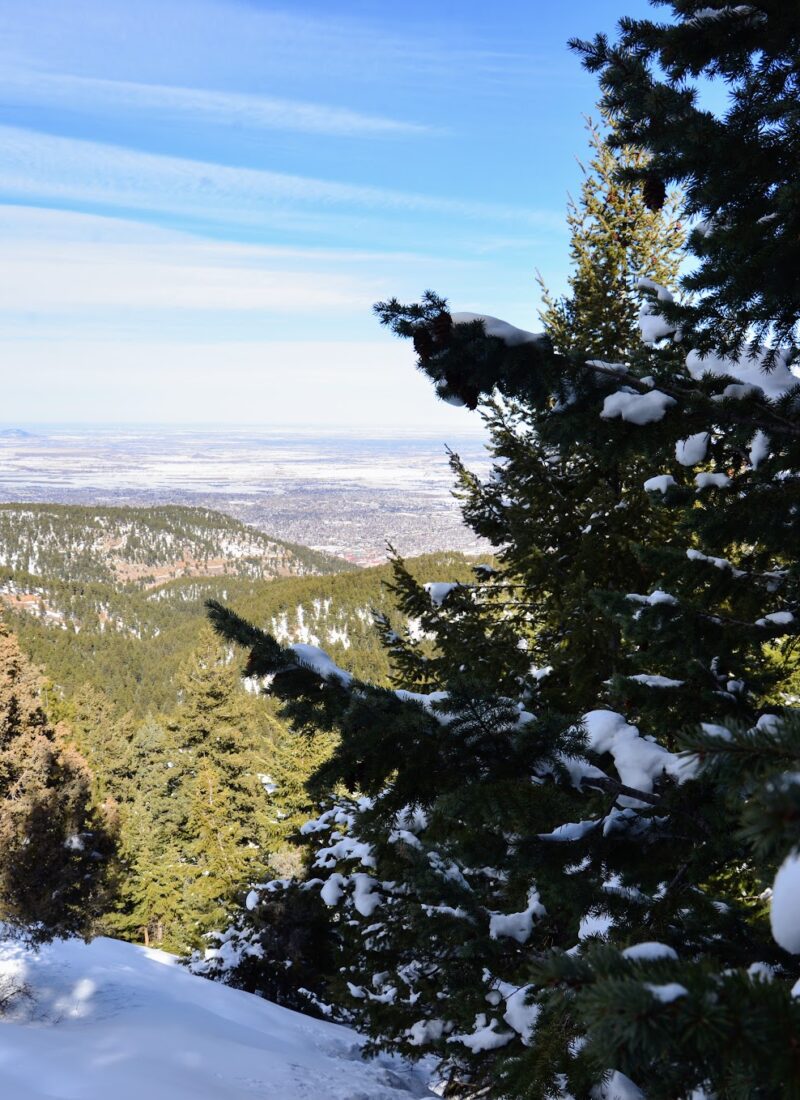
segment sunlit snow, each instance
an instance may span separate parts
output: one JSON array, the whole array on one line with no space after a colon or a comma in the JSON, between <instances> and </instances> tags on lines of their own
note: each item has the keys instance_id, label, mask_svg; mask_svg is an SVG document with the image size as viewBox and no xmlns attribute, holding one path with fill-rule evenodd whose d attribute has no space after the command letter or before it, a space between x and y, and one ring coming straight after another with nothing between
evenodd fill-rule
<instances>
[{"instance_id":1,"label":"sunlit snow","mask_svg":"<svg viewBox=\"0 0 800 1100\"><path fill-rule=\"evenodd\" d=\"M57 943L34 955L9 942L0 946L0 982L21 980L31 989L31 999L18 999L16 1008L0 1023L0 1096L9 1100L241 1100L266 1097L276 1100L406 1100L430 1096L424 1072L388 1055L366 1063L360 1058L361 1039L349 1029L296 1013L247 993L191 975L166 953L102 938L88 945L78 940Z\"/></svg>"}]
</instances>

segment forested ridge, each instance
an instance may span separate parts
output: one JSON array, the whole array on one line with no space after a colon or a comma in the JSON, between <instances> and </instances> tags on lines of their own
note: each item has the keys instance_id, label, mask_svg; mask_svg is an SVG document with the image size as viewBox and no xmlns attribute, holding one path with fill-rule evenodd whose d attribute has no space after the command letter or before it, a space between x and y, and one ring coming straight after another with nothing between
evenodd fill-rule
<instances>
[{"instance_id":1,"label":"forested ridge","mask_svg":"<svg viewBox=\"0 0 800 1100\"><path fill-rule=\"evenodd\" d=\"M390 663L373 628L372 611L391 612L391 571L388 565L325 575L314 574L263 581L245 577L181 578L150 588L107 582L78 582L60 579L66 569L63 561L55 563L55 578L15 572L5 582L17 591L36 595L29 605L8 601L3 611L30 657L45 670L57 689L68 696L84 683L91 683L121 707L142 715L152 708L168 711L175 705L174 674L192 649L204 620L204 601L212 598L230 600L248 616L289 640L326 646L357 673L386 679ZM464 579L471 569L460 554L434 554L411 560L423 580Z\"/></svg>"},{"instance_id":2,"label":"forested ridge","mask_svg":"<svg viewBox=\"0 0 800 1100\"><path fill-rule=\"evenodd\" d=\"M164 505L143 508L38 504L0 504L0 564L8 581L18 573L74 583L113 582L138 587L148 587L173 577L215 574L260 578L340 571L355 567L328 554L277 539L222 513L204 508Z\"/></svg>"},{"instance_id":3,"label":"forested ridge","mask_svg":"<svg viewBox=\"0 0 800 1100\"><path fill-rule=\"evenodd\" d=\"M58 726L60 743L81 761L104 832L116 845L116 856L107 866L110 882L87 918L90 928L184 952L201 946L203 935L229 921L253 879L299 869L299 857L287 842L314 808L304 784L333 748L333 738L298 735L278 716L278 708L260 695L261 682L242 680L228 647L215 640L206 623L204 600L223 597L290 643L329 647L355 674L388 683L389 659L375 631L374 614L391 616L398 629L416 630L423 648L427 643L419 626L395 610L390 566L264 580L248 576L179 578L157 586L110 580L69 580L75 541L66 537L54 545L50 538L54 513L43 506L43 536L37 538L34 512L24 516L30 545L48 545L36 575L7 569L7 588L36 594L36 605L7 601L3 614L23 650L43 713ZM423 581L471 580L474 569L460 554L436 554L409 563ZM190 522L196 510L178 509L183 537L198 545L206 535L207 513L197 513L201 528L194 539ZM116 519L131 524L129 509L118 509ZM73 532L88 521L80 509ZM175 530L171 519L162 530Z\"/></svg>"}]
</instances>

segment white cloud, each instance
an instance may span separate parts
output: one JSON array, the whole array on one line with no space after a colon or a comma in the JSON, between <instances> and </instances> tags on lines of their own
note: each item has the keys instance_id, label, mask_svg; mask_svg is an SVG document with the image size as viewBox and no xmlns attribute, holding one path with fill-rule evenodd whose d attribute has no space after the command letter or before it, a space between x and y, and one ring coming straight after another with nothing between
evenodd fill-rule
<instances>
[{"instance_id":1,"label":"white cloud","mask_svg":"<svg viewBox=\"0 0 800 1100\"><path fill-rule=\"evenodd\" d=\"M251 225L265 222L270 212L300 206L335 210L343 207L394 213L445 215L481 220L497 219L517 224L561 227L564 218L554 213L528 210L506 205L448 199L378 187L363 186L263 170L236 167L138 151L117 146L49 135L16 127L0 126L0 146L4 150L0 166L0 191L25 201L81 202Z\"/></svg>"},{"instance_id":2,"label":"white cloud","mask_svg":"<svg viewBox=\"0 0 800 1100\"><path fill-rule=\"evenodd\" d=\"M372 299L368 277L344 269L340 259L337 270L319 254L308 256L301 250L285 250L220 242L95 217L46 211L30 212L0 207L0 240L3 244L3 263L0 267L0 308L4 311L47 313L79 309L186 310L286 312L343 309L368 311Z\"/></svg>"},{"instance_id":3,"label":"white cloud","mask_svg":"<svg viewBox=\"0 0 800 1100\"><path fill-rule=\"evenodd\" d=\"M0 311L6 336L15 329L32 330L31 315L35 315L41 336L47 321L87 335L128 320L135 311L150 312L142 324L161 326L171 312L202 311L208 321L216 314L305 315L301 329L307 337L309 320L321 313L369 318L373 301L405 286L414 294L418 282L437 272L469 269L471 264L410 253L256 245L215 240L120 219L73 212L0 205L0 245L4 258L0 270Z\"/></svg>"},{"instance_id":4,"label":"white cloud","mask_svg":"<svg viewBox=\"0 0 800 1100\"><path fill-rule=\"evenodd\" d=\"M187 117L193 120L245 128L285 130L309 134L345 137L386 137L417 135L435 132L431 127L321 104L246 93L107 79L33 70L5 69L0 71L0 93L7 97L18 97L27 105L88 110L95 114L118 113L122 110L156 112L161 117Z\"/></svg>"},{"instance_id":5,"label":"white cloud","mask_svg":"<svg viewBox=\"0 0 800 1100\"><path fill-rule=\"evenodd\" d=\"M564 70L572 77L580 70L570 61L557 66L543 51L535 58L513 34L514 22L490 12L477 23L432 5L399 21L388 11L349 13L334 3L311 14L298 4L277 5L235 0L113 0L5 0L0 6L0 49L6 52L6 63L120 79L198 86L253 88L306 78L333 88L374 86L389 81L401 88L421 90L421 102L443 88L463 88L465 78L488 94L503 86L513 94L535 82L549 87Z\"/></svg>"}]
</instances>

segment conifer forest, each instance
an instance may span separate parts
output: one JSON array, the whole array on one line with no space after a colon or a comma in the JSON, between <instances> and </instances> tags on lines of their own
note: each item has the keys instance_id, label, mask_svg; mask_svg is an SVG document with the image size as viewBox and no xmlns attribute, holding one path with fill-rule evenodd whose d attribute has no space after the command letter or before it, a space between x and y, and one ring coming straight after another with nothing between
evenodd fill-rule
<instances>
[{"instance_id":1,"label":"conifer forest","mask_svg":"<svg viewBox=\"0 0 800 1100\"><path fill-rule=\"evenodd\" d=\"M440 281L476 276L402 253L422 293L407 294L408 269L358 323L369 331L369 380L381 374L381 356L404 355L400 386L484 433L488 473L448 450L453 501L480 554L439 547L411 555L388 540L384 564L361 567L318 540L312 549L204 504L169 500L153 486L137 505L81 497L0 503L0 1084L6 1100L246 1098L360 1100L432 1096L472 1100L800 1100L800 7L782 0L733 5L718 0L616 0L619 10L577 4L563 60L585 97L582 140L558 221L563 278L524 242L527 282L509 301L529 301L531 331L494 314L505 294L477 285L470 297ZM365 114L240 94L226 140L243 140L249 124L317 133L412 126ZM191 91L176 74L170 107L227 119L234 92ZM480 178L485 208L463 201L473 223L506 202L502 161ZM127 78L95 82L112 105L159 94ZM444 220L444 205L395 189L380 203ZM356 217L347 225L363 271L378 262ZM215 294L231 296L237 242L229 245ZM66 108L94 87L85 74L62 85ZM207 164L197 193L221 194L223 176ZM421 42L419 72L451 79ZM344 366L334 379L344 405L358 401ZM363 63L391 77L392 52ZM463 16L488 26L485 8L468 3ZM341 40L359 32L349 2ZM337 310L351 291L344 280L331 290ZM241 422L250 423L253 399L243 387ZM107 166L91 186L117 187ZM542 139L537 170L547 173L548 140ZM290 293L294 269L269 294ZM487 50L487 66L517 63ZM300 187L288 173L274 188Z\"/></svg>"}]
</instances>

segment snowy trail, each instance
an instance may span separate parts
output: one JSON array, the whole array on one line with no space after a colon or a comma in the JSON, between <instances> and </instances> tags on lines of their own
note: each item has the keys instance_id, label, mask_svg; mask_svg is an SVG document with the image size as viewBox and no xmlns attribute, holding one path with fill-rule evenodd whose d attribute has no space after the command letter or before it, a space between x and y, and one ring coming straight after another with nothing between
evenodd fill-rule
<instances>
[{"instance_id":1,"label":"snowy trail","mask_svg":"<svg viewBox=\"0 0 800 1100\"><path fill-rule=\"evenodd\" d=\"M0 1024L0 1096L5 1100L279 1100L408 1100L431 1096L424 1073L388 1056L365 1064L359 1056L360 1038L349 1029L298 1014L256 997L188 974L167 954L100 937L88 946L80 941L57 942L36 955L9 943L0 943L0 986L9 978L23 978L33 993L32 1001L22 1001Z\"/></svg>"}]
</instances>

